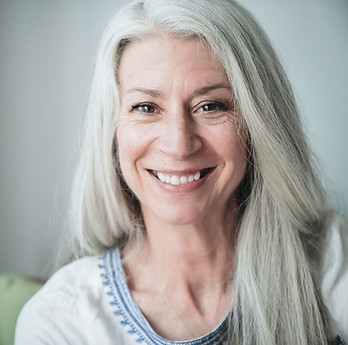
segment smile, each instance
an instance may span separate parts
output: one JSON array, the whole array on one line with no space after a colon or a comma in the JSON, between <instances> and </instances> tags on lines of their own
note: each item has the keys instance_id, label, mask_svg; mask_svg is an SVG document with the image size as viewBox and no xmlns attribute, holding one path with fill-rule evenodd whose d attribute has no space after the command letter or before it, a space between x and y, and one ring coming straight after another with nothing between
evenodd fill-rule
<instances>
[{"instance_id":1,"label":"smile","mask_svg":"<svg viewBox=\"0 0 348 345\"><path fill-rule=\"evenodd\" d=\"M151 173L161 181L165 183L178 186L179 185L181 185L197 181L205 176L213 170L213 168L207 168L202 170L188 176L182 175L169 175L156 171L152 170Z\"/></svg>"}]
</instances>

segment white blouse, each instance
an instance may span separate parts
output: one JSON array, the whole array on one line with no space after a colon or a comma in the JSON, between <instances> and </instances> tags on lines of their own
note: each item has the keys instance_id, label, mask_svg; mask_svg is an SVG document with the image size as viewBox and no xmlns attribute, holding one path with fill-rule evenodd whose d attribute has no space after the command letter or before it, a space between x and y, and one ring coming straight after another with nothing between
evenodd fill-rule
<instances>
[{"instance_id":1,"label":"white blouse","mask_svg":"<svg viewBox=\"0 0 348 345\"><path fill-rule=\"evenodd\" d=\"M15 345L43 345L84 344L151 345L155 344L164 345L213 345L224 344L227 337L227 324L226 320L221 323L210 333L197 339L188 341L169 341L159 336L151 327L135 303L127 285L119 250L115 249L102 256L85 257L65 266L55 273L43 287L23 308L17 322L15 338ZM332 221L328 233L321 275L321 289L324 300L336 324L338 334L348 342L348 227L346 221L339 217L334 217ZM338 339L336 344L345 344Z\"/></svg>"}]
</instances>

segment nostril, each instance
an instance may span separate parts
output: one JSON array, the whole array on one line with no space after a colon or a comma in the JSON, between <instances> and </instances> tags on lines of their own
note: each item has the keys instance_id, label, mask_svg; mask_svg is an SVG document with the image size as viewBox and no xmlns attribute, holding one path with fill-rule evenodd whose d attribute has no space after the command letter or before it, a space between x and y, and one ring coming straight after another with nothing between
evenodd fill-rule
<instances>
[{"instance_id":1,"label":"nostril","mask_svg":"<svg viewBox=\"0 0 348 345\"><path fill-rule=\"evenodd\" d=\"M200 140L194 132L187 129L176 129L172 128L162 134L162 140L161 151L172 155L178 157L186 157L191 155L197 151L203 146Z\"/></svg>"}]
</instances>

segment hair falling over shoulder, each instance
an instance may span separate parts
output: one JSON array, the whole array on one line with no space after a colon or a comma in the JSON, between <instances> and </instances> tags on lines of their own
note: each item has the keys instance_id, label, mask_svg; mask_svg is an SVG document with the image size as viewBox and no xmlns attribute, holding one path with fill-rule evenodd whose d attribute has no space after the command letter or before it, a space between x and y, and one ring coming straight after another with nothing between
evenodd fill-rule
<instances>
[{"instance_id":1,"label":"hair falling over shoulder","mask_svg":"<svg viewBox=\"0 0 348 345\"><path fill-rule=\"evenodd\" d=\"M96 254L129 241L140 241L144 235L143 221L137 200L125 184L119 169L115 136L119 103L117 73L118 63L124 47L130 42L162 30L184 39L193 36L205 40L226 71L234 94L234 100L242 120L242 129L248 137L249 166L243 182L240 204L240 218L236 248L237 259L234 273L233 306L230 321L230 343L241 345L327 345L332 337L328 317L313 277L314 264L320 245L327 209L323 190L315 171L312 155L307 145L290 84L265 34L255 20L243 7L231 0L139 0L132 2L113 18L105 32L99 48L87 114L84 140L75 179L72 199L70 231L65 239L58 266L82 256Z\"/></svg>"}]
</instances>

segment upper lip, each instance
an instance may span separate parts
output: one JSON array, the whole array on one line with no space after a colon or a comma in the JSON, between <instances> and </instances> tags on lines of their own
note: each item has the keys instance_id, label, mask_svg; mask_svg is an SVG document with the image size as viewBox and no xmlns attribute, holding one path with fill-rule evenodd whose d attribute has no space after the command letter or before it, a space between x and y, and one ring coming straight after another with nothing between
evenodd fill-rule
<instances>
[{"instance_id":1,"label":"upper lip","mask_svg":"<svg viewBox=\"0 0 348 345\"><path fill-rule=\"evenodd\" d=\"M173 175L182 176L186 176L194 174L198 172L203 172L201 171L209 169L213 169L216 167L214 166L210 166L212 167L207 167L194 169L176 170L170 170L152 169L148 169L146 170L153 171L154 171L162 173L166 175L168 175L175 176Z\"/></svg>"}]
</instances>

